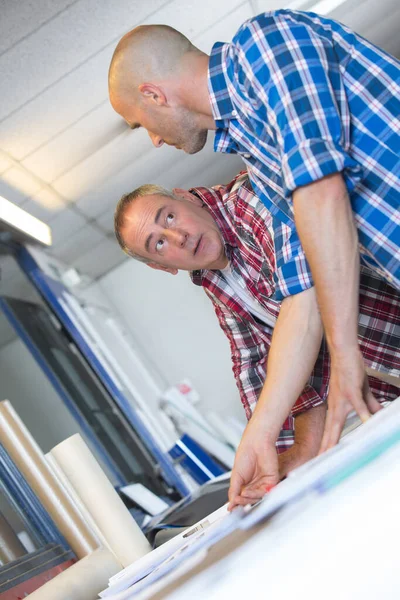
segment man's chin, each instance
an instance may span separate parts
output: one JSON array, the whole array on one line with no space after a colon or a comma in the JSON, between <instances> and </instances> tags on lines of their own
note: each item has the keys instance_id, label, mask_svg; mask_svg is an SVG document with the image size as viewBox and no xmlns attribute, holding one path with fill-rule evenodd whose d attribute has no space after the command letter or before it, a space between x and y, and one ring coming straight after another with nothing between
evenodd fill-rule
<instances>
[{"instance_id":1,"label":"man's chin","mask_svg":"<svg viewBox=\"0 0 400 600\"><path fill-rule=\"evenodd\" d=\"M202 150L206 144L208 132L207 130L201 132L201 133L196 140L194 144L192 139L189 143L185 143L187 144L182 145L182 150L183 148L184 152L191 155L196 153Z\"/></svg>"}]
</instances>

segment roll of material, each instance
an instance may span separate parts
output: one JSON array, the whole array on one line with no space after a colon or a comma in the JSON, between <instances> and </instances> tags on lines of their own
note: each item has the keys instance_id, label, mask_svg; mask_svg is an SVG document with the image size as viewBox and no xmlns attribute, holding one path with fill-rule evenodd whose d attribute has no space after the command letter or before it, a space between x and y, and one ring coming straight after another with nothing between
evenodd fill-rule
<instances>
[{"instance_id":1,"label":"roll of material","mask_svg":"<svg viewBox=\"0 0 400 600\"><path fill-rule=\"evenodd\" d=\"M86 444L78 433L53 448L50 453L54 458L84 505L91 515L96 525L107 542L108 546L124 567L129 565L149 552L151 548L146 538L115 490Z\"/></svg>"},{"instance_id":2,"label":"roll of material","mask_svg":"<svg viewBox=\"0 0 400 600\"><path fill-rule=\"evenodd\" d=\"M98 528L91 515L84 505L67 478L55 459L49 452L45 456L47 462L54 476L69 497L71 501L75 506L98 543L98 546L102 546L109 548L104 536L102 536L101 532Z\"/></svg>"},{"instance_id":3,"label":"roll of material","mask_svg":"<svg viewBox=\"0 0 400 600\"><path fill-rule=\"evenodd\" d=\"M2 513L0 511L0 560L2 564L6 564L15 560L25 555L27 552L20 540Z\"/></svg>"},{"instance_id":4,"label":"roll of material","mask_svg":"<svg viewBox=\"0 0 400 600\"><path fill-rule=\"evenodd\" d=\"M29 600L96 600L99 593L108 586L108 582L110 578L121 570L122 566L111 552L106 548L100 547L91 554L82 559L61 573L28 596Z\"/></svg>"},{"instance_id":5,"label":"roll of material","mask_svg":"<svg viewBox=\"0 0 400 600\"><path fill-rule=\"evenodd\" d=\"M81 558L93 552L99 545L74 505L53 475L41 450L13 408L10 402L6 400L0 403L0 439L4 447L48 512L77 557Z\"/></svg>"}]
</instances>

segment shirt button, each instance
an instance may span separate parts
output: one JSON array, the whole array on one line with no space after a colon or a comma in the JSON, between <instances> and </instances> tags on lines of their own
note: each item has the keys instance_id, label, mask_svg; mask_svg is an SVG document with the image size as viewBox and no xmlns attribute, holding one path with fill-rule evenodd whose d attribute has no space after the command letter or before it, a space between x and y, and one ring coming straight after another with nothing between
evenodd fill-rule
<instances>
[{"instance_id":1,"label":"shirt button","mask_svg":"<svg viewBox=\"0 0 400 600\"><path fill-rule=\"evenodd\" d=\"M249 159L251 158L251 154L247 153L244 153L243 156L244 158Z\"/></svg>"},{"instance_id":2,"label":"shirt button","mask_svg":"<svg viewBox=\"0 0 400 600\"><path fill-rule=\"evenodd\" d=\"M231 112L232 117L236 117L237 115L237 111L236 110L232 110L232 114Z\"/></svg>"}]
</instances>

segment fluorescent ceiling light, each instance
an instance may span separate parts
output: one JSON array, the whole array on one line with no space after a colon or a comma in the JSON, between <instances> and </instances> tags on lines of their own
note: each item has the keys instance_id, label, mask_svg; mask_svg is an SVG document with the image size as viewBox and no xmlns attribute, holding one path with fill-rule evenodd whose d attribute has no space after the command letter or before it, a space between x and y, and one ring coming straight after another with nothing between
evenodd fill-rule
<instances>
[{"instance_id":1,"label":"fluorescent ceiling light","mask_svg":"<svg viewBox=\"0 0 400 600\"><path fill-rule=\"evenodd\" d=\"M21 233L32 239L29 241L35 240L49 247L52 243L51 230L49 226L11 202L0 196L0 230L4 225L7 230L12 230L16 231L16 234Z\"/></svg>"}]
</instances>

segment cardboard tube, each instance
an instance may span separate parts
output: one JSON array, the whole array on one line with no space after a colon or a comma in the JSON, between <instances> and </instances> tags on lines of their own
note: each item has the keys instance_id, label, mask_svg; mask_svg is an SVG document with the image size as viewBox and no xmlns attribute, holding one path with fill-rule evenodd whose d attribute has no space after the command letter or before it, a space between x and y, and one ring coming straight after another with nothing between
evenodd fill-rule
<instances>
[{"instance_id":1,"label":"cardboard tube","mask_svg":"<svg viewBox=\"0 0 400 600\"><path fill-rule=\"evenodd\" d=\"M97 541L99 546L109 547L105 539L96 525L91 515L82 502L69 481L53 456L49 452L45 456L47 462L54 476L66 493L81 515L86 524L93 534Z\"/></svg>"},{"instance_id":2,"label":"cardboard tube","mask_svg":"<svg viewBox=\"0 0 400 600\"><path fill-rule=\"evenodd\" d=\"M129 565L149 552L151 548L146 538L117 493L86 444L78 433L53 448L50 453L55 459L59 466L92 517L96 525L106 540L109 547L124 567Z\"/></svg>"},{"instance_id":3,"label":"cardboard tube","mask_svg":"<svg viewBox=\"0 0 400 600\"><path fill-rule=\"evenodd\" d=\"M0 561L4 564L11 562L27 554L27 552L16 534L1 512L0 513Z\"/></svg>"},{"instance_id":4,"label":"cardboard tube","mask_svg":"<svg viewBox=\"0 0 400 600\"><path fill-rule=\"evenodd\" d=\"M111 577L120 571L122 567L113 554L107 548L99 548L91 554L82 559L61 573L28 596L29 600L97 600L98 594L108 586L108 582Z\"/></svg>"},{"instance_id":5,"label":"cardboard tube","mask_svg":"<svg viewBox=\"0 0 400 600\"><path fill-rule=\"evenodd\" d=\"M46 509L78 558L82 558L95 550L99 544L88 528L78 511L51 472L44 456L39 447L13 408L10 402L6 400L0 403L0 436L1 442L8 453Z\"/></svg>"}]
</instances>

